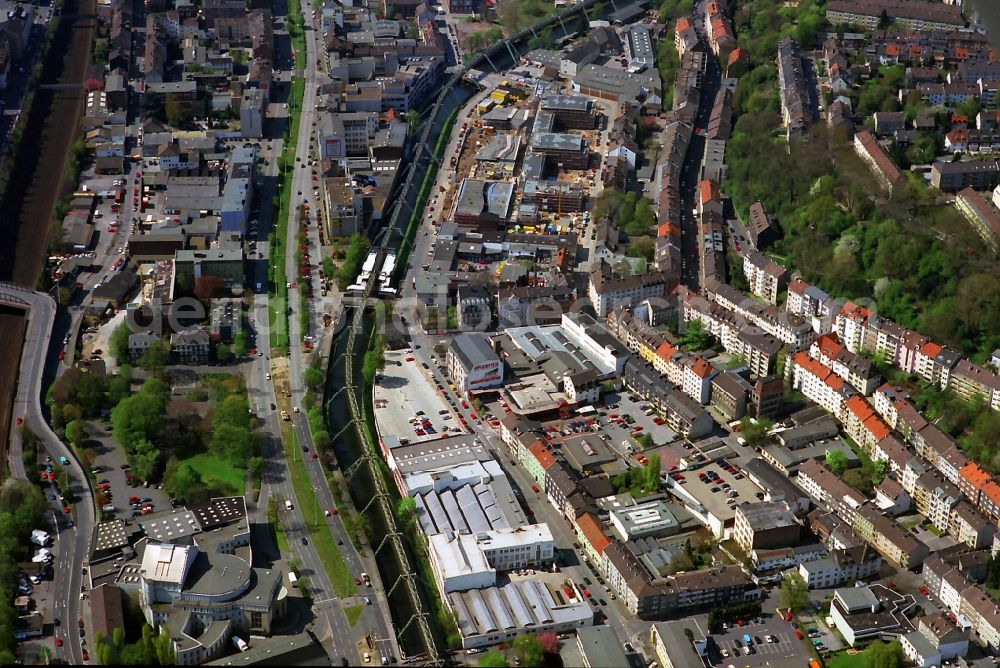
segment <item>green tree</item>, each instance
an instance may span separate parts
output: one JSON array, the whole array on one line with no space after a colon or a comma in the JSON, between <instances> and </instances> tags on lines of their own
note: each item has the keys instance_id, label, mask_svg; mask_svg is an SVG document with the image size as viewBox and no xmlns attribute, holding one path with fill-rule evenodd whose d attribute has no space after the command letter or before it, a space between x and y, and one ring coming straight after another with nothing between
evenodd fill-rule
<instances>
[{"instance_id":1,"label":"green tree","mask_svg":"<svg viewBox=\"0 0 1000 668\"><path fill-rule=\"evenodd\" d=\"M496 650L491 650L483 655L479 660L478 663L479 668L508 668L509 664L504 654Z\"/></svg>"},{"instance_id":2,"label":"green tree","mask_svg":"<svg viewBox=\"0 0 1000 668\"><path fill-rule=\"evenodd\" d=\"M748 417L743 417L740 422L740 433L749 447L759 447L770 441L769 432L774 426L772 421L767 418L759 418L755 420Z\"/></svg>"},{"instance_id":3,"label":"green tree","mask_svg":"<svg viewBox=\"0 0 1000 668\"><path fill-rule=\"evenodd\" d=\"M242 359L247 353L247 339L246 334L241 328L234 334L232 352L238 359Z\"/></svg>"},{"instance_id":4,"label":"green tree","mask_svg":"<svg viewBox=\"0 0 1000 668\"><path fill-rule=\"evenodd\" d=\"M899 640L888 642L877 640L870 644L868 650L866 651L869 668L900 668L903 664L903 653Z\"/></svg>"},{"instance_id":5,"label":"green tree","mask_svg":"<svg viewBox=\"0 0 1000 668\"><path fill-rule=\"evenodd\" d=\"M415 134L421 123L421 117L419 112L414 109L409 109L404 115L403 120L406 122L409 134Z\"/></svg>"},{"instance_id":6,"label":"green tree","mask_svg":"<svg viewBox=\"0 0 1000 668\"><path fill-rule=\"evenodd\" d=\"M197 503L207 500L207 495L202 478L199 472L187 463L179 463L176 458L171 458L167 465L164 481L171 496L175 496L188 503Z\"/></svg>"},{"instance_id":7,"label":"green tree","mask_svg":"<svg viewBox=\"0 0 1000 668\"><path fill-rule=\"evenodd\" d=\"M322 385L323 379L323 375L319 368L313 367L307 367L303 372L303 379L306 385L309 389L316 390Z\"/></svg>"},{"instance_id":8,"label":"green tree","mask_svg":"<svg viewBox=\"0 0 1000 668\"><path fill-rule=\"evenodd\" d=\"M846 455L840 448L826 451L825 460L826 466L832 471L838 475L844 472L848 465L848 460Z\"/></svg>"},{"instance_id":9,"label":"green tree","mask_svg":"<svg viewBox=\"0 0 1000 668\"><path fill-rule=\"evenodd\" d=\"M372 383L377 372L385 368L385 360L381 336L376 336L371 349L367 351L364 357L362 371L363 377L367 383Z\"/></svg>"},{"instance_id":10,"label":"green tree","mask_svg":"<svg viewBox=\"0 0 1000 668\"><path fill-rule=\"evenodd\" d=\"M522 666L533 667L540 667L543 663L543 652L541 643L538 638L532 635L525 635L516 638L513 643L513 646L517 656L520 660Z\"/></svg>"},{"instance_id":11,"label":"green tree","mask_svg":"<svg viewBox=\"0 0 1000 668\"><path fill-rule=\"evenodd\" d=\"M168 341L163 338L152 343L140 357L138 361L139 366L154 375L160 375L170 360L170 345Z\"/></svg>"},{"instance_id":12,"label":"green tree","mask_svg":"<svg viewBox=\"0 0 1000 668\"><path fill-rule=\"evenodd\" d=\"M67 440L76 447L81 447L85 438L85 433L83 425L79 420L75 420L68 423L65 430Z\"/></svg>"},{"instance_id":13,"label":"green tree","mask_svg":"<svg viewBox=\"0 0 1000 668\"><path fill-rule=\"evenodd\" d=\"M703 325L700 320L695 319L686 323L686 327L684 332L680 338L680 343L685 350L692 351L704 350L709 346L711 338L710 334L705 330Z\"/></svg>"},{"instance_id":14,"label":"green tree","mask_svg":"<svg viewBox=\"0 0 1000 668\"><path fill-rule=\"evenodd\" d=\"M109 349L118 364L126 364L129 360L128 341L131 331L127 324L123 323L114 329L109 338Z\"/></svg>"},{"instance_id":15,"label":"green tree","mask_svg":"<svg viewBox=\"0 0 1000 668\"><path fill-rule=\"evenodd\" d=\"M396 511L398 519L407 527L411 527L416 518L416 503L414 497L403 497L398 502Z\"/></svg>"},{"instance_id":16,"label":"green tree","mask_svg":"<svg viewBox=\"0 0 1000 668\"><path fill-rule=\"evenodd\" d=\"M651 491L659 490L660 484L661 464L659 454L654 453L648 458L648 462L643 468L643 484L645 489Z\"/></svg>"},{"instance_id":17,"label":"green tree","mask_svg":"<svg viewBox=\"0 0 1000 668\"><path fill-rule=\"evenodd\" d=\"M784 608L789 608L794 611L798 611L804 609L808 603L808 588L804 579L797 571L791 571L784 576L778 595L779 605Z\"/></svg>"}]
</instances>

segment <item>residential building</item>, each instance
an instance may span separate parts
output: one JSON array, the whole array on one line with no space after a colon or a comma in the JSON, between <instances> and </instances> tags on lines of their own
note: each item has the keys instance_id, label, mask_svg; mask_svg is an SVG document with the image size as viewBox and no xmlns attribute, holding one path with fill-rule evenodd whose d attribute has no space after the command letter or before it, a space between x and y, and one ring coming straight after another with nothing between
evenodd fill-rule
<instances>
[{"instance_id":1,"label":"residential building","mask_svg":"<svg viewBox=\"0 0 1000 668\"><path fill-rule=\"evenodd\" d=\"M685 668L701 665L708 655L708 642L700 626L692 619L655 623L651 627L651 641L660 664L664 668Z\"/></svg>"},{"instance_id":2,"label":"residential building","mask_svg":"<svg viewBox=\"0 0 1000 668\"><path fill-rule=\"evenodd\" d=\"M590 272L589 277L588 295L595 311L600 318L606 317L608 313L621 307L629 307L647 299L663 298L668 287L667 276L659 272L621 277L614 276L611 265L601 259Z\"/></svg>"},{"instance_id":3,"label":"residential building","mask_svg":"<svg viewBox=\"0 0 1000 668\"><path fill-rule=\"evenodd\" d=\"M893 519L883 516L874 506L866 505L857 512L853 525L855 532L882 554L882 556L898 567L909 570L918 567L929 552L928 546L901 527Z\"/></svg>"},{"instance_id":4,"label":"residential building","mask_svg":"<svg viewBox=\"0 0 1000 668\"><path fill-rule=\"evenodd\" d=\"M828 557L804 562L798 565L798 571L809 589L825 589L851 583L878 575L883 561L875 550L866 545L833 550Z\"/></svg>"},{"instance_id":5,"label":"residential building","mask_svg":"<svg viewBox=\"0 0 1000 668\"><path fill-rule=\"evenodd\" d=\"M831 471L823 464L816 460L810 460L803 463L800 467L796 482L809 496L816 500L817 504L830 510L847 523L853 525L858 511L866 501L865 497L859 492L848 485Z\"/></svg>"},{"instance_id":6,"label":"residential building","mask_svg":"<svg viewBox=\"0 0 1000 668\"><path fill-rule=\"evenodd\" d=\"M787 270L754 249L749 249L743 256L743 272L752 292L772 304L777 304L779 296L787 285L788 275Z\"/></svg>"},{"instance_id":7,"label":"residential building","mask_svg":"<svg viewBox=\"0 0 1000 668\"><path fill-rule=\"evenodd\" d=\"M833 24L853 24L870 30L878 27L883 13L899 27L905 30L950 30L965 28L965 20L958 5L941 4L922 0L832 0L827 6L827 19Z\"/></svg>"},{"instance_id":8,"label":"residential building","mask_svg":"<svg viewBox=\"0 0 1000 668\"><path fill-rule=\"evenodd\" d=\"M934 162L931 168L931 186L946 192L958 192L970 187L976 190L990 190L1000 184L1000 167L996 159L985 159L954 162Z\"/></svg>"},{"instance_id":9,"label":"residential building","mask_svg":"<svg viewBox=\"0 0 1000 668\"><path fill-rule=\"evenodd\" d=\"M864 130L855 134L853 142L856 153L870 168L881 186L891 194L895 187L903 181L903 176L885 149L869 131Z\"/></svg>"},{"instance_id":10,"label":"residential building","mask_svg":"<svg viewBox=\"0 0 1000 668\"><path fill-rule=\"evenodd\" d=\"M209 361L211 336L207 330L199 328L190 330L173 333L170 338L171 351L177 358L180 363L193 365L204 364Z\"/></svg>"},{"instance_id":11,"label":"residential building","mask_svg":"<svg viewBox=\"0 0 1000 668\"><path fill-rule=\"evenodd\" d=\"M812 121L812 110L798 44L794 39L787 37L778 42L777 62L782 116L787 141L793 141L802 138Z\"/></svg>"},{"instance_id":12,"label":"residential building","mask_svg":"<svg viewBox=\"0 0 1000 668\"><path fill-rule=\"evenodd\" d=\"M835 374L830 368L803 352L798 352L786 366L791 375L793 388L800 390L807 398L821 406L838 418L842 415L844 404L847 398L857 391L843 379Z\"/></svg>"}]
</instances>

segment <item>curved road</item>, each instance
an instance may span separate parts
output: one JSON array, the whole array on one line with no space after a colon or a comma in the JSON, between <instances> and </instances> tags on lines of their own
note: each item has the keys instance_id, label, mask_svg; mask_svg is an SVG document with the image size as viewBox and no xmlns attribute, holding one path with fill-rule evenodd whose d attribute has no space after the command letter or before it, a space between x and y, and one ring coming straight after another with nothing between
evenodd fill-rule
<instances>
[{"instance_id":1,"label":"curved road","mask_svg":"<svg viewBox=\"0 0 1000 668\"><path fill-rule=\"evenodd\" d=\"M53 528L57 541L53 551L58 556L53 565L54 578L50 588L53 597L51 612L58 622L55 633L63 639L63 647L54 649L54 656L70 664L83 663L79 629L75 620L81 617L78 593L83 585L83 567L87 561L96 518L93 493L89 480L73 451L56 436L46 420L41 407L42 382L57 304L50 295L33 291L11 284L0 284L0 302L27 309L28 323L21 360L18 391L13 410L14 419L20 418L31 430L57 466L60 456L69 459L68 469L70 485L69 494L78 500L75 506L76 522L70 527L60 509L53 511L59 525ZM21 478L27 477L21 459L20 430L14 427L11 433L9 452L14 475Z\"/></svg>"}]
</instances>

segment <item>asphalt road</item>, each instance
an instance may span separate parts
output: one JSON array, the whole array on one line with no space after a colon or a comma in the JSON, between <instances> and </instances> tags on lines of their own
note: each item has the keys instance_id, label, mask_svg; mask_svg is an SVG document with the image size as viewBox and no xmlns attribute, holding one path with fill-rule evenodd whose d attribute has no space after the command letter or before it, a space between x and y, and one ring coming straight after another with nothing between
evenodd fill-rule
<instances>
[{"instance_id":1,"label":"asphalt road","mask_svg":"<svg viewBox=\"0 0 1000 668\"><path fill-rule=\"evenodd\" d=\"M61 457L67 457L70 489L62 492L77 499L74 508L76 521L70 526L60 508L53 508L58 526L54 527L56 542L52 550L56 557L53 567L53 581L50 590L58 594L50 611L56 623L55 634L63 638L63 648L54 648L54 656L71 664L82 664L80 633L76 620L81 617L79 595L84 578L81 566L86 566L95 519L93 495L88 479L71 449L59 440L48 424L41 409L42 378L49 349L56 307L54 300L48 295L5 284L0 289L0 294L27 301L30 306L17 395L13 412L14 418L20 418L37 436L41 444L58 467ZM16 436L12 440L10 454L12 460L20 462L21 456L20 443ZM19 472L24 475L23 466Z\"/></svg>"},{"instance_id":2,"label":"asphalt road","mask_svg":"<svg viewBox=\"0 0 1000 668\"><path fill-rule=\"evenodd\" d=\"M298 557L309 574L316 617L330 629L334 656L344 657L355 664L360 663L356 642L370 631L380 638L392 638L392 655L398 656L374 562L358 555L338 514L324 518L352 577L367 571L373 582L372 590L360 590L355 598L339 600L311 541L305 545L301 542L309 533L293 489L280 441L280 418L273 406L277 405L274 385L267 377L272 365L267 356L271 344L267 308L269 297L259 292L255 301L256 347L266 355L253 360L248 380L252 406L264 422L265 448L264 480L257 510L258 521L266 522L267 499L273 494L278 500L279 515L288 536L292 555ZM306 78L291 186L292 191L285 251L288 283L297 282L295 252L298 246L298 205L308 202L312 221L308 236L314 263L321 256L317 221L320 208L309 163L316 109L316 85L321 73L318 69L315 42L317 32L309 20L305 27L307 51L306 67L300 74ZM292 406L301 407L305 390L302 375L304 364L301 324L298 314L300 308L311 307L314 333L320 330L323 312L336 310L327 306L334 300L320 298L318 271L314 264L309 276L316 296L309 305L302 304L297 287L288 290L290 314L288 318L290 342L289 375ZM298 442L306 451L296 450L293 456L302 456L319 506L324 509L336 507L320 461L309 456L315 449L305 413L293 413L293 426ZM363 596L369 596L374 604L366 607L355 627L350 626L343 611L344 606L363 604ZM270 195L264 195L261 213L261 240L267 236L266 221L273 221L275 213L269 209ZM281 79L290 80L292 59L279 59L279 67L285 67ZM265 180L273 183L278 176L272 163L265 173ZM258 280L265 282L266 262L257 263ZM304 16L312 17L312 3L308 0L301 5ZM284 499L292 500L294 510L284 510ZM282 149L279 141L274 155ZM307 518L314 522L321 518Z\"/></svg>"}]
</instances>

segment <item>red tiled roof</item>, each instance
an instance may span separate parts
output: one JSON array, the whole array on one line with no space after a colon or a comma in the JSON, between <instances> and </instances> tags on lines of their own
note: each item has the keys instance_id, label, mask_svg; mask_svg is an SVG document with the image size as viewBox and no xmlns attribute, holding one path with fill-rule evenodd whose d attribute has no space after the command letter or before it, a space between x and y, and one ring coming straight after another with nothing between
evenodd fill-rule
<instances>
[{"instance_id":1,"label":"red tiled roof","mask_svg":"<svg viewBox=\"0 0 1000 668\"><path fill-rule=\"evenodd\" d=\"M836 375L831 373L831 375L826 378L824 382L830 387L835 390L840 390L843 386L845 382L842 378Z\"/></svg>"},{"instance_id":2,"label":"red tiled roof","mask_svg":"<svg viewBox=\"0 0 1000 668\"><path fill-rule=\"evenodd\" d=\"M865 420L863 424L866 429L874 438L877 443L890 434L891 430L879 416L874 414Z\"/></svg>"},{"instance_id":3,"label":"red tiled roof","mask_svg":"<svg viewBox=\"0 0 1000 668\"><path fill-rule=\"evenodd\" d=\"M661 238L669 236L674 236L679 237L681 233L680 228L676 225L672 223L665 223L658 226L657 231L657 236Z\"/></svg>"},{"instance_id":4,"label":"red tiled roof","mask_svg":"<svg viewBox=\"0 0 1000 668\"><path fill-rule=\"evenodd\" d=\"M833 359L839 354L842 349L842 347L837 340L836 335L829 333L817 338L815 342L823 355Z\"/></svg>"},{"instance_id":5,"label":"red tiled roof","mask_svg":"<svg viewBox=\"0 0 1000 668\"><path fill-rule=\"evenodd\" d=\"M677 20L675 27L675 32L682 32L687 29L691 27L690 20L686 17L682 17Z\"/></svg>"},{"instance_id":6,"label":"red tiled roof","mask_svg":"<svg viewBox=\"0 0 1000 668\"><path fill-rule=\"evenodd\" d=\"M865 399L860 395L854 395L848 399L845 405L848 410L849 410L863 423L874 414L871 407Z\"/></svg>"},{"instance_id":7,"label":"red tiled roof","mask_svg":"<svg viewBox=\"0 0 1000 668\"><path fill-rule=\"evenodd\" d=\"M603 554L604 550L612 543L604 532L596 518L590 513L585 513L577 519L577 523L584 536L598 554Z\"/></svg>"},{"instance_id":8,"label":"red tiled roof","mask_svg":"<svg viewBox=\"0 0 1000 668\"><path fill-rule=\"evenodd\" d=\"M711 373L713 369L712 365L703 358L697 357L691 367L693 372L699 377L703 379L707 378Z\"/></svg>"},{"instance_id":9,"label":"red tiled roof","mask_svg":"<svg viewBox=\"0 0 1000 668\"><path fill-rule=\"evenodd\" d=\"M702 205L709 201L719 199L718 185L713 180L709 179L703 179L700 183L700 199Z\"/></svg>"},{"instance_id":10,"label":"red tiled roof","mask_svg":"<svg viewBox=\"0 0 1000 668\"><path fill-rule=\"evenodd\" d=\"M533 454L540 464L543 469L546 470L555 463L555 459L548 447L542 440L537 440L528 450Z\"/></svg>"},{"instance_id":11,"label":"red tiled roof","mask_svg":"<svg viewBox=\"0 0 1000 668\"><path fill-rule=\"evenodd\" d=\"M985 483L981 489L981 494L986 496L988 498L995 504L1000 506L1000 486L992 480L990 480Z\"/></svg>"},{"instance_id":12,"label":"red tiled roof","mask_svg":"<svg viewBox=\"0 0 1000 668\"><path fill-rule=\"evenodd\" d=\"M853 319L857 318L862 319L867 319L870 315L870 311L865 307L856 304L848 300L842 307L840 311L840 314Z\"/></svg>"},{"instance_id":13,"label":"red tiled roof","mask_svg":"<svg viewBox=\"0 0 1000 668\"><path fill-rule=\"evenodd\" d=\"M804 352L798 352L794 357L795 364L822 380L826 380L833 373L830 369Z\"/></svg>"},{"instance_id":14,"label":"red tiled roof","mask_svg":"<svg viewBox=\"0 0 1000 668\"><path fill-rule=\"evenodd\" d=\"M972 488L977 489L981 489L990 479L990 474L984 470L975 462L971 462L959 469L959 475L969 483Z\"/></svg>"},{"instance_id":15,"label":"red tiled roof","mask_svg":"<svg viewBox=\"0 0 1000 668\"><path fill-rule=\"evenodd\" d=\"M656 355L667 362L678 350L668 342L664 340L656 350Z\"/></svg>"},{"instance_id":16,"label":"red tiled roof","mask_svg":"<svg viewBox=\"0 0 1000 668\"><path fill-rule=\"evenodd\" d=\"M790 283L788 287L788 291L797 294L801 295L810 285L799 277L795 277Z\"/></svg>"},{"instance_id":17,"label":"red tiled roof","mask_svg":"<svg viewBox=\"0 0 1000 668\"><path fill-rule=\"evenodd\" d=\"M946 134L946 138L951 144L962 143L966 143L968 140L968 131L964 128L957 128L952 130Z\"/></svg>"},{"instance_id":18,"label":"red tiled roof","mask_svg":"<svg viewBox=\"0 0 1000 668\"><path fill-rule=\"evenodd\" d=\"M886 45L885 49L886 55L891 56L898 56L899 52L899 48L897 44L891 43Z\"/></svg>"},{"instance_id":19,"label":"red tiled roof","mask_svg":"<svg viewBox=\"0 0 1000 668\"><path fill-rule=\"evenodd\" d=\"M744 50L741 48L736 48L730 53L728 61L728 65L732 65L746 58Z\"/></svg>"},{"instance_id":20,"label":"red tiled roof","mask_svg":"<svg viewBox=\"0 0 1000 668\"><path fill-rule=\"evenodd\" d=\"M939 345L932 342L927 342L920 348L919 352L923 355L930 358L936 358L940 353L943 348Z\"/></svg>"}]
</instances>

